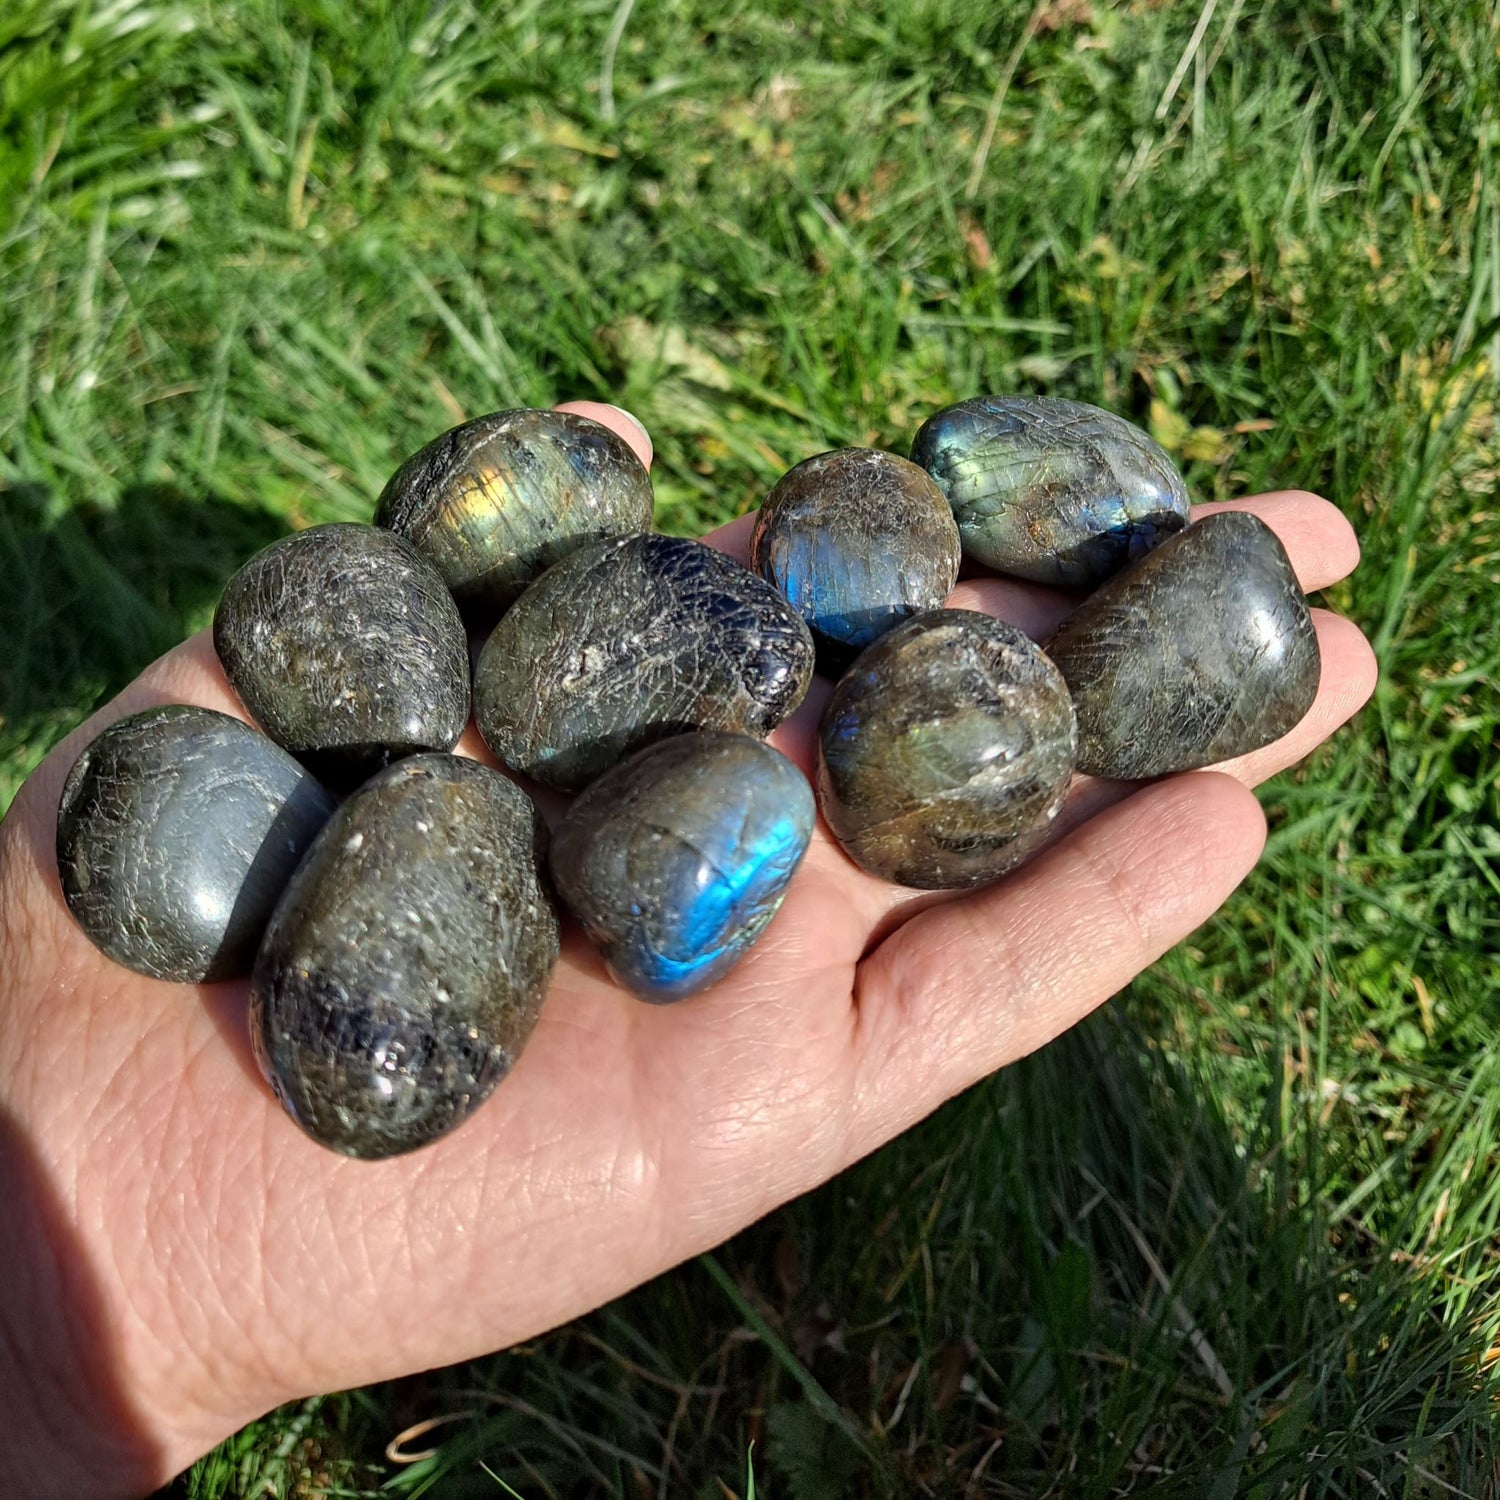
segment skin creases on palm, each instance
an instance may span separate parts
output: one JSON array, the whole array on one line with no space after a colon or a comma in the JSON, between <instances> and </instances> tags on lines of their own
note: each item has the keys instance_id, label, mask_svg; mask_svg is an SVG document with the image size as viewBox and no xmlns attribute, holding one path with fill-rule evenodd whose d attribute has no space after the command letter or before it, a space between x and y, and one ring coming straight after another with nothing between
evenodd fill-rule
<instances>
[{"instance_id":1,"label":"skin creases on palm","mask_svg":"<svg viewBox=\"0 0 1500 1500\"><path fill-rule=\"evenodd\" d=\"M67 1390L92 1413L92 1445L70 1418L37 1494L131 1493L162 1481L262 1410L298 1395L356 1385L480 1354L556 1326L706 1248L874 1149L956 1092L1071 1026L1211 914L1259 857L1265 822L1248 787L1301 758L1358 709L1374 686L1373 658L1354 625L1318 610L1323 682L1309 716L1283 740L1237 762L1139 787L1079 780L1050 848L997 886L964 895L903 892L856 870L820 826L778 916L744 962L720 984L679 1006L647 1007L616 987L577 933L570 933L540 1023L515 1071L462 1129L414 1155L370 1163L337 1157L309 1143L276 1104L250 1056L243 983L180 987L142 979L103 960L70 922L51 854L57 795L76 751L108 721L155 702L190 702L241 714L204 633L168 654L52 755L26 785L0 831L0 1179L24 1226L0 1348L0 1388L14 1416L0 1427L0 1456L48 1431L47 1391ZM1291 491L1242 502L1278 531L1307 590L1341 579L1358 559L1352 531L1332 505ZM1048 589L991 578L962 582L950 603L997 613L1042 636L1068 607ZM771 741L810 772L817 717L829 687L823 682ZM649 446L612 407L576 405L613 426L649 460ZM708 539L744 556L747 519ZM459 752L488 756L471 725Z\"/></svg>"}]
</instances>

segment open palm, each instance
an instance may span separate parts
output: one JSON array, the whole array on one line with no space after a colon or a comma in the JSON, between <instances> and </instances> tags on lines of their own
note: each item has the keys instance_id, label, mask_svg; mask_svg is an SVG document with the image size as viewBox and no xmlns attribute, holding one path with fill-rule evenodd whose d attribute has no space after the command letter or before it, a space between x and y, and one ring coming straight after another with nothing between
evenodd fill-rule
<instances>
[{"instance_id":1,"label":"open palm","mask_svg":"<svg viewBox=\"0 0 1500 1500\"><path fill-rule=\"evenodd\" d=\"M956 898L898 890L860 873L820 827L778 917L745 962L720 985L676 1007L647 1007L614 986L576 932L568 933L540 1024L513 1074L461 1130L414 1155L374 1163L340 1158L309 1142L277 1105L250 1056L244 983L192 987L144 980L104 960L70 921L58 887L52 841L60 785L81 745L111 720L154 703L186 701L242 715L203 634L171 652L46 760L0 827L0 1185L15 1228L0 1316L0 1464L25 1494L134 1494L158 1484L254 1415L281 1401L462 1359L535 1334L591 1308L710 1245L866 1154L969 1084L1064 1031L1209 916L1259 857L1265 826L1249 786L1303 756L1357 709L1373 688L1373 660L1357 628L1317 613L1324 674L1314 709L1285 740L1231 765L1139 787L1079 781L1050 849L998 886ZM1326 586L1352 569L1358 552L1346 521L1316 497L1291 492L1244 501L1281 535L1305 588ZM1068 606L1045 589L991 579L961 584L951 603L998 613L1042 635ZM828 685L818 682L812 699L772 740L809 771L816 719ZM748 529L739 522L708 539L743 555ZM610 407L577 408L645 444ZM485 754L471 728L460 750Z\"/></svg>"}]
</instances>

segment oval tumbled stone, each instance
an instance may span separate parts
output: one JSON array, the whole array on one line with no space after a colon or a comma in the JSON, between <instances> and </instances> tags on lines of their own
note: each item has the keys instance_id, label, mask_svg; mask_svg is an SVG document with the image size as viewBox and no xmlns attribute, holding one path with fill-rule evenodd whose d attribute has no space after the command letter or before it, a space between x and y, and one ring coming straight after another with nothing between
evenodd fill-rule
<instances>
[{"instance_id":1,"label":"oval tumbled stone","mask_svg":"<svg viewBox=\"0 0 1500 1500\"><path fill-rule=\"evenodd\" d=\"M469 759L423 754L393 765L364 784L345 802L314 845L273 915L256 961L251 986L251 1027L257 1058L283 1105L308 1135L336 1152L366 1158L390 1156L422 1146L456 1126L488 1096L512 1066L536 1021L558 953L558 922L539 876L546 831L529 798L507 778Z\"/></svg>"},{"instance_id":2,"label":"oval tumbled stone","mask_svg":"<svg viewBox=\"0 0 1500 1500\"><path fill-rule=\"evenodd\" d=\"M1073 765L1075 731L1073 711L1062 678L1038 647L1012 626L981 613L945 609L918 616L889 632L862 654L834 690L820 723L818 792L823 815L845 851L865 870L898 884L929 889L970 887L996 880L1040 848L1064 799Z\"/></svg>"},{"instance_id":3,"label":"oval tumbled stone","mask_svg":"<svg viewBox=\"0 0 1500 1500\"><path fill-rule=\"evenodd\" d=\"M703 543L653 533L608 540L571 556L547 572L503 617L480 653L475 679L475 720L490 749L509 766L562 790L575 790L647 743L700 728L764 736L800 703L812 679L813 645L805 623L787 600L744 566Z\"/></svg>"},{"instance_id":4,"label":"oval tumbled stone","mask_svg":"<svg viewBox=\"0 0 1500 1500\"><path fill-rule=\"evenodd\" d=\"M627 442L604 425L573 413L520 408L484 416L446 432L406 460L385 487L377 503L375 523L408 537L435 564L464 611L491 617L509 605L544 570L568 554L605 537L646 531L652 523L653 494L649 475Z\"/></svg>"},{"instance_id":5,"label":"oval tumbled stone","mask_svg":"<svg viewBox=\"0 0 1500 1500\"><path fill-rule=\"evenodd\" d=\"M1286 733L1304 717L1316 694L1321 669L1316 632L1294 571L1276 534L1253 514L1221 511L1200 520L1093 593L1057 631L1046 649L1069 684L1079 720L1079 768L1093 775L1143 779L1205 766L1263 747Z\"/></svg>"},{"instance_id":6,"label":"oval tumbled stone","mask_svg":"<svg viewBox=\"0 0 1500 1500\"><path fill-rule=\"evenodd\" d=\"M1058 586L1090 587L1117 572L1188 523L1189 505L1185 484L1168 454L1143 431L1111 412L1075 401L1038 396L993 396L962 401L937 413L918 430L910 457L930 473L949 501L960 529L965 556L1004 573Z\"/></svg>"},{"instance_id":7,"label":"oval tumbled stone","mask_svg":"<svg viewBox=\"0 0 1500 1500\"><path fill-rule=\"evenodd\" d=\"M643 749L599 778L575 800L553 836L551 865L556 887L620 983L645 1000L664 1003L692 995L723 977L759 938L779 907L811 838L817 812L812 791L802 773L775 749L746 736L696 732Z\"/></svg>"},{"instance_id":8,"label":"oval tumbled stone","mask_svg":"<svg viewBox=\"0 0 1500 1500\"><path fill-rule=\"evenodd\" d=\"M58 815L57 856L62 890L71 913L94 944L115 961L151 977L182 982L231 979L248 974L265 925L303 853L335 808L333 798L294 758L244 722L208 709L172 704L135 714L108 727L83 750L65 782Z\"/></svg>"},{"instance_id":9,"label":"oval tumbled stone","mask_svg":"<svg viewBox=\"0 0 1500 1500\"><path fill-rule=\"evenodd\" d=\"M227 676L244 706L262 729L332 785L349 788L397 758L427 750L448 750L457 742L470 716L467 637L456 605L436 570L403 538L371 526L336 522L284 537L251 558L231 579L214 614L214 644Z\"/></svg>"},{"instance_id":10,"label":"oval tumbled stone","mask_svg":"<svg viewBox=\"0 0 1500 1500\"><path fill-rule=\"evenodd\" d=\"M956 584L960 562L960 536L948 503L931 477L920 467L895 455L872 449L843 449L814 456L793 467L777 482L760 507L751 540L751 565L795 605L812 630L820 666L837 674L877 637L911 615L939 607Z\"/></svg>"}]
</instances>

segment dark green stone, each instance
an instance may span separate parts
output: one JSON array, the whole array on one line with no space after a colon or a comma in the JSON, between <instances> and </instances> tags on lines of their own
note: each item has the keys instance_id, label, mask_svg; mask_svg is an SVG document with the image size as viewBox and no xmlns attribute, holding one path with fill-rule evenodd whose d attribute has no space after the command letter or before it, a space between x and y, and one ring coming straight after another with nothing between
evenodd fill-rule
<instances>
[{"instance_id":1,"label":"dark green stone","mask_svg":"<svg viewBox=\"0 0 1500 1500\"><path fill-rule=\"evenodd\" d=\"M1202 767L1259 749L1284 735L1303 718L1316 695L1321 667L1316 632L1294 571L1276 534L1253 514L1221 511L1195 523L1093 593L1059 629L1046 648L1069 685L1079 720L1079 768L1089 774L1122 778L1145 778Z\"/></svg>"},{"instance_id":2,"label":"dark green stone","mask_svg":"<svg viewBox=\"0 0 1500 1500\"><path fill-rule=\"evenodd\" d=\"M507 778L473 761L446 755L419 755L392 766L367 782L345 802L308 854L272 918L255 964L251 992L251 1033L262 1069L291 1116L318 1143L353 1157L385 1157L420 1147L455 1127L487 1097L510 1069L534 1026L558 953L558 926L539 872L545 856L545 830L529 798Z\"/></svg>"},{"instance_id":3,"label":"dark green stone","mask_svg":"<svg viewBox=\"0 0 1500 1500\"><path fill-rule=\"evenodd\" d=\"M680 538L649 534L612 539L575 553L547 572L503 617L481 652L475 675L475 718L484 739L505 764L554 787L574 791L643 745L694 729L713 729L762 737L797 707L810 684L814 652L808 629L790 603L754 573L710 546Z\"/></svg>"},{"instance_id":4,"label":"dark green stone","mask_svg":"<svg viewBox=\"0 0 1500 1500\"><path fill-rule=\"evenodd\" d=\"M270 736L332 785L349 788L392 761L421 751L451 749L469 720L469 684L466 634L456 606L437 571L403 538L371 526L344 523L320 526L280 539L248 561L227 585L214 618L214 643L227 676L248 712Z\"/></svg>"},{"instance_id":5,"label":"dark green stone","mask_svg":"<svg viewBox=\"0 0 1500 1500\"><path fill-rule=\"evenodd\" d=\"M981 613L946 609L920 615L889 632L862 654L836 686L820 722L818 794L824 818L844 849L861 867L886 880L918 888L957 888L983 885L1004 875L1041 847L1063 802L1074 762L1074 715L1062 677L1035 644L1012 626Z\"/></svg>"},{"instance_id":6,"label":"dark green stone","mask_svg":"<svg viewBox=\"0 0 1500 1500\"><path fill-rule=\"evenodd\" d=\"M62 891L73 916L94 944L115 961L151 977L182 982L231 979L248 974L265 925L298 862L336 806L324 788L286 752L239 719L202 708L171 704L132 715L108 727L83 750L65 782L58 813L57 854Z\"/></svg>"}]
</instances>

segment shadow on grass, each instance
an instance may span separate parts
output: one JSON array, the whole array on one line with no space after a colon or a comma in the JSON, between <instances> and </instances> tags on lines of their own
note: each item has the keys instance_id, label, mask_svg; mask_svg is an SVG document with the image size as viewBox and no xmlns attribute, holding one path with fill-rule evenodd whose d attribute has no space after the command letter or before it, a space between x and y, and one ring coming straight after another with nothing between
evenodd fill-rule
<instances>
[{"instance_id":1,"label":"shadow on grass","mask_svg":"<svg viewBox=\"0 0 1500 1500\"><path fill-rule=\"evenodd\" d=\"M229 577L249 556L285 532L285 522L268 510L157 485L126 488L117 505L62 505L44 485L0 485L0 730L0 811L40 755L97 706L204 621Z\"/></svg>"},{"instance_id":2,"label":"shadow on grass","mask_svg":"<svg viewBox=\"0 0 1500 1500\"><path fill-rule=\"evenodd\" d=\"M1308 1140L1269 1117L1236 1133L1208 1088L1118 1014L1102 1016L976 1089L826 1188L774 1214L715 1253L716 1267L688 1266L523 1349L369 1392L361 1424L369 1447L350 1453L348 1427L329 1432L329 1449L394 1490L445 1494L745 1496L747 1452L753 1453L758 1495L775 1497L1157 1495L1196 1500L1298 1494L1482 1495L1492 1474L1474 1331L1445 1324L1435 1294L1442 1267L1420 1265L1331 1216ZM441 1417L413 1448L437 1447L436 1455L394 1470L379 1449L407 1424Z\"/></svg>"}]
</instances>

